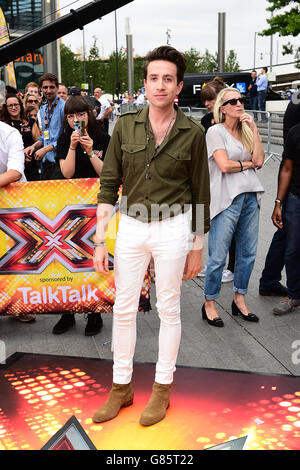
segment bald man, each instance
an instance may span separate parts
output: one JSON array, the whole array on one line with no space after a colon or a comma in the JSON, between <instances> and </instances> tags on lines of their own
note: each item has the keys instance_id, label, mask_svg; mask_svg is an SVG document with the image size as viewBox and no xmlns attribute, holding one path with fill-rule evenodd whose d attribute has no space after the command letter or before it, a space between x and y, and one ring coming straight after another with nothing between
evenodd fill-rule
<instances>
[{"instance_id":1,"label":"bald man","mask_svg":"<svg viewBox=\"0 0 300 470\"><path fill-rule=\"evenodd\" d=\"M99 115L97 116L97 120L100 120L101 123L104 131L108 134L109 124L108 116L112 113L113 109L113 108L108 100L103 96L102 89L100 88L95 88L94 92L94 96L96 100L98 100L101 106L101 109Z\"/></svg>"},{"instance_id":2,"label":"bald man","mask_svg":"<svg viewBox=\"0 0 300 470\"><path fill-rule=\"evenodd\" d=\"M58 92L58 96L64 100L65 101L67 101L68 97L68 90L66 86L64 84L60 83L59 82Z\"/></svg>"}]
</instances>

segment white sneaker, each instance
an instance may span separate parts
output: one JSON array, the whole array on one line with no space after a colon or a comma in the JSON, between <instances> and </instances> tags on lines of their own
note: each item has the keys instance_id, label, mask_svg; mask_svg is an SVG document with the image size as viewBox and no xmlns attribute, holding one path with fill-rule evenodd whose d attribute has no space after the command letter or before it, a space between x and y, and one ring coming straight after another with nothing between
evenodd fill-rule
<instances>
[{"instance_id":1,"label":"white sneaker","mask_svg":"<svg viewBox=\"0 0 300 470\"><path fill-rule=\"evenodd\" d=\"M202 269L197 276L197 277L204 278L206 274L207 266L208 265L204 265Z\"/></svg>"},{"instance_id":2,"label":"white sneaker","mask_svg":"<svg viewBox=\"0 0 300 470\"><path fill-rule=\"evenodd\" d=\"M222 274L222 283L225 283L233 281L234 277L234 273L233 273L229 270L224 270Z\"/></svg>"}]
</instances>

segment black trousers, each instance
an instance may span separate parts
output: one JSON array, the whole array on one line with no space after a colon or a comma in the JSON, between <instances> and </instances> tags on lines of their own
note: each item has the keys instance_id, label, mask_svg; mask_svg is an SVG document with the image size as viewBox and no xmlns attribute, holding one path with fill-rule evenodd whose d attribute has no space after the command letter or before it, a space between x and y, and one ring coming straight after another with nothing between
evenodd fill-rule
<instances>
[{"instance_id":1,"label":"black trousers","mask_svg":"<svg viewBox=\"0 0 300 470\"><path fill-rule=\"evenodd\" d=\"M107 134L108 134L109 126L109 119L107 118L105 118L101 124L102 124L103 131Z\"/></svg>"}]
</instances>

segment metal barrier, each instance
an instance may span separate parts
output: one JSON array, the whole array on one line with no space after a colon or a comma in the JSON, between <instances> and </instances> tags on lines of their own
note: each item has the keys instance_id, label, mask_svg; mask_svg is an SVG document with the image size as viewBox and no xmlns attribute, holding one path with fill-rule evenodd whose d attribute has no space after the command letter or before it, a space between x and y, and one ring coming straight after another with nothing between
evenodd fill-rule
<instances>
[{"instance_id":1,"label":"metal barrier","mask_svg":"<svg viewBox=\"0 0 300 470\"><path fill-rule=\"evenodd\" d=\"M143 105L138 105L138 106L132 103L123 103L121 104L120 105L120 113L121 115L126 113L130 111L134 111L138 109L142 109L147 106L147 104Z\"/></svg>"},{"instance_id":2,"label":"metal barrier","mask_svg":"<svg viewBox=\"0 0 300 470\"><path fill-rule=\"evenodd\" d=\"M278 152L278 148L274 148L274 146L279 147L283 147L283 120L284 112L265 112L257 110L248 110L247 108L246 112L252 115L255 120L264 144L266 144L265 157L264 165L271 159L276 159L281 160L282 154ZM187 107L179 107L187 116L190 116L199 121L201 121L202 117L208 112L207 108ZM120 105L120 113L123 114L129 111L145 108L148 105L143 105L137 106L133 104L126 103Z\"/></svg>"},{"instance_id":3,"label":"metal barrier","mask_svg":"<svg viewBox=\"0 0 300 470\"><path fill-rule=\"evenodd\" d=\"M283 119L284 113L280 112L266 112L255 110L248 110L247 108L246 112L252 115L256 121L256 123L263 141L266 145L264 166L270 159L277 158L275 159L281 160L281 155L283 154L277 152L278 149L274 149L274 146L283 146ZM208 112L206 108L197 108L194 107L190 108L182 108L186 114L194 118L199 121L201 121L202 117Z\"/></svg>"}]
</instances>

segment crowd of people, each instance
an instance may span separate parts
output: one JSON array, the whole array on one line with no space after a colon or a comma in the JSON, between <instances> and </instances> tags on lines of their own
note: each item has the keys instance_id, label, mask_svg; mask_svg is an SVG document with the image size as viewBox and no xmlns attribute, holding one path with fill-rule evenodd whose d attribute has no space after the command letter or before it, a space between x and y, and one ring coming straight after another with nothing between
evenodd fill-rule
<instances>
[{"instance_id":1,"label":"crowd of people","mask_svg":"<svg viewBox=\"0 0 300 470\"><path fill-rule=\"evenodd\" d=\"M279 315L293 311L295 307L300 306L300 292L299 247L297 250L297 230L299 222L297 207L300 192L299 169L299 138L295 135L299 132L300 118L300 105L290 102L284 115L283 128L284 145L283 158L279 171L277 196L272 220L277 229L272 240L266 259L264 268L259 284L259 294L263 296L287 297L272 310L274 314ZM207 134L207 148L210 155L210 146L215 132L210 129L214 124L221 122L226 130L226 120L228 116L223 117L218 114L217 96L225 94L230 90L219 76L214 79L202 89L200 97L209 112L200 120ZM224 174L224 167L218 166L222 172L222 181L215 182L214 165L219 165L218 160L219 149L226 147L227 155L231 155L229 145L237 141L228 142L224 137L223 142L217 140L217 152L212 160L209 158L212 202L210 215L212 219L211 228L209 234L209 248L213 233L213 228L219 217L214 218L214 202L221 198L224 204L226 189L233 191L235 182L231 179L225 190L220 190L224 181L230 175ZM234 230L230 235L231 243L227 250L229 257L228 268L222 272L221 282L229 282L233 280L236 263L236 254L239 250L236 244L236 231ZM257 85L258 81L256 71L252 71L252 82L249 87L250 93L250 106L256 123L257 115L254 110L259 110ZM294 203L296 208L294 213L295 219L287 219L286 206L290 207ZM287 280L287 288L280 283L284 267L286 268ZM214 309L215 326L223 326L223 322L219 319ZM206 278L207 264L197 276ZM253 135L257 135L257 126L252 122L252 129ZM244 319L252 321L259 321L256 315ZM203 317L209 319L206 314L205 306L203 306ZM258 202L263 191L261 187L257 197ZM209 281L205 282L205 291L209 286ZM261 75L265 75L268 69L264 68ZM232 303L232 311L238 311ZM265 88L268 82L264 77ZM263 156L262 149L260 149L261 159ZM256 167L261 167L263 160ZM215 239L212 246L216 246ZM283 215L285 215L285 219L283 223ZM289 242L287 247L287 235ZM234 101L238 107L238 102ZM238 141L243 141L238 137ZM229 169L225 169L226 174Z\"/></svg>"},{"instance_id":2,"label":"crowd of people","mask_svg":"<svg viewBox=\"0 0 300 470\"><path fill-rule=\"evenodd\" d=\"M11 87L6 86L6 99L0 112L0 120L18 131L22 138L24 149L24 175L27 181L35 181L43 179L99 177L102 169L104 156L109 142L108 128L110 115L113 111L113 104L103 94L101 88L95 88L93 101L79 88L72 89L70 95L66 86L59 82L55 75L47 73L41 77L40 84L31 82L26 85L24 95ZM210 252L215 245L221 246L220 241L212 237L214 226L224 209L224 200L236 201L237 194L224 196L229 189L231 193L236 184L244 194L243 184L246 178L241 179L241 186L237 181L238 176L235 168L222 169L223 159L219 162L212 149L216 146L219 154L222 147L230 161L235 160L231 156L232 146L241 141L241 131L238 127L238 118L232 121L226 112L224 123L216 107L225 107L220 102L216 106L216 101L225 94L233 93L233 100L238 100L235 106L226 106L229 110L237 107L243 109L243 103L235 90L230 90L221 77L216 77L202 88L200 97L208 111L201 121L206 134L211 181L212 199L211 207L212 227L210 231ZM217 320L216 322L221 327L215 308L209 309L209 297L216 297L220 289L220 282L230 282L234 280L236 265L236 235L242 231L234 227L227 231L230 242L228 247L224 240L224 252L222 256L222 264L228 252L228 267L220 272L214 264L212 256L197 276L205 278L206 303L203 307L203 318ZM267 87L266 68L263 68L258 78L256 71L252 71L252 80L249 86L250 96L250 106L253 111L263 109L263 94ZM260 284L260 295L288 295L288 290L277 281L271 282L270 254L268 254L266 264ZM66 331L75 323L74 316L65 314L54 328L54 332ZM120 101L124 103L146 104L145 96L140 89L135 98L125 93ZM75 123L77 119L86 121L85 135L80 137L75 130ZM283 250L277 261L280 265L276 278L281 279L281 272L285 263ZM270 248L272 254L274 244L284 231L280 226ZM263 189L256 179L257 191L257 201L259 202ZM259 136L255 123L257 117L254 111L254 123L250 123L252 132ZM263 151L260 143L260 159L256 163L256 169L262 166ZM19 318L24 321L35 320L33 314ZM285 142L289 127L285 126ZM153 259L151 259L151 271L154 272ZM228 142L228 133L234 138ZM213 293L209 287L214 284ZM100 326L101 321L99 315L97 319ZM211 279L213 266L214 280ZM224 191L219 190L223 183ZM86 155L93 155L87 160ZM214 188L218 189L214 195ZM278 226L274 218L274 224Z\"/></svg>"},{"instance_id":3,"label":"crowd of people","mask_svg":"<svg viewBox=\"0 0 300 470\"><path fill-rule=\"evenodd\" d=\"M201 90L201 99L208 111L200 123L185 115L174 103L183 86L185 58L171 46L162 46L148 54L145 67L145 87L149 105L121 117L117 122L111 139L108 133L108 120L113 106L103 95L101 88L95 88L93 100L76 88L69 96L68 89L52 73L46 73L40 79L40 84L28 83L23 100L16 91L9 89L0 116L0 188L14 181L101 177L101 190L98 199L94 262L96 272L107 274L108 251L105 242L105 231L122 183L121 218L115 250L115 273L116 295L113 329L114 359L114 376L112 389L107 403L95 413L93 420L97 422L107 421L117 415L121 408L133 403L133 392L131 381L136 332L136 316L140 291L146 268L152 260L156 280L157 306L161 322L159 338L159 356L151 398L141 417L141 424L147 426L163 419L169 406L170 392L181 336L180 297L182 279L191 279L200 273L205 278L202 317L210 326L223 327L224 323L216 308L216 299L220 296L222 280L233 281L232 313L249 322L259 322L259 317L249 309L245 299L256 256L260 203L264 190L257 174L264 161L264 152L255 117L244 111L244 99L237 89L228 87L218 76ZM298 236L300 229L300 106L291 102L286 112L283 160L279 170L278 189L272 220L278 229L272 241L260 282L259 294L288 297L272 310L277 315L288 313L300 305L299 247ZM259 106L262 111L264 104L266 78L265 69L257 80L254 76L250 91L256 86ZM54 334L64 333L75 324L75 315L64 313L53 329ZM102 329L101 313L89 314L85 334L94 335ZM209 258L205 269L201 270L204 233L208 233ZM164 212L154 215L152 207L162 204L173 208L172 216ZM201 231L198 224L196 208L200 204L204 209ZM286 266L287 288L281 285L281 271ZM25 314L21 319L31 321L36 318ZM229 261L228 269L224 270L228 253ZM80 132L76 126L77 121L82 123ZM141 92L136 100L145 100ZM122 202L126 198L126 210Z\"/></svg>"},{"instance_id":4,"label":"crowd of people","mask_svg":"<svg viewBox=\"0 0 300 470\"><path fill-rule=\"evenodd\" d=\"M0 112L1 136L5 137L1 149L1 178L0 187L15 181L33 181L54 179L85 178L94 178L100 176L106 151L110 140L108 129L107 117L111 111L110 104L105 98L101 99L102 91L98 87L95 91L93 99L83 96L80 89L72 89L70 95L66 86L58 82L57 77L51 73L45 73L40 79L40 84L31 82L26 85L24 96L11 87L7 87L5 101ZM100 313L90 313L87 317L87 324L85 330L85 336L96 335L102 328L102 319ZM69 330L75 323L75 315L64 313L53 329L53 334L60 334ZM36 317L33 313L16 317L19 321L26 322L35 321ZM78 121L83 123L84 131L82 135L75 126ZM4 175L10 178L4 179Z\"/></svg>"}]
</instances>

